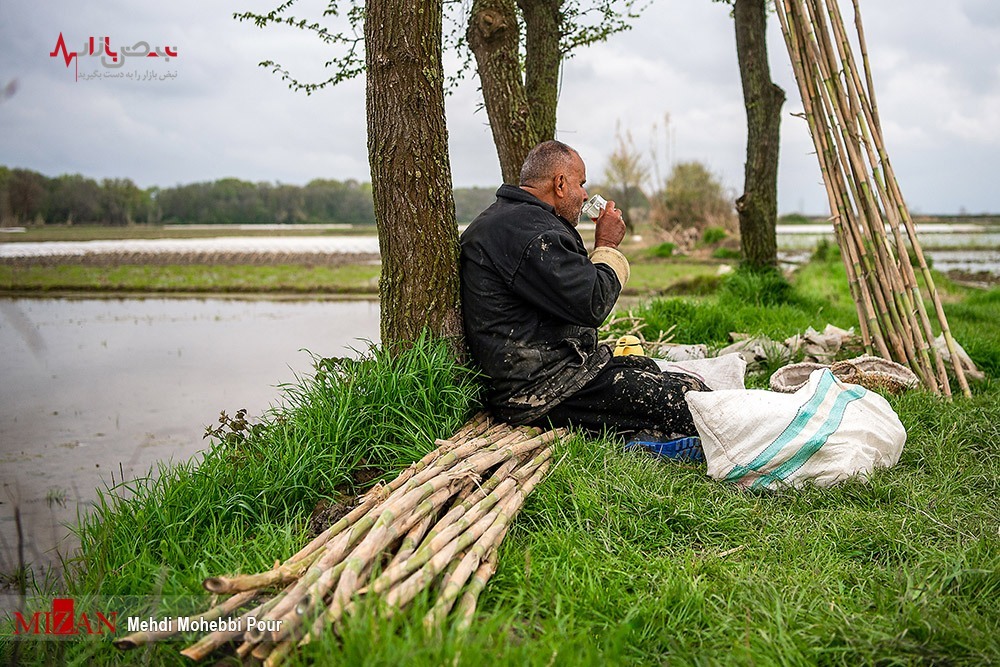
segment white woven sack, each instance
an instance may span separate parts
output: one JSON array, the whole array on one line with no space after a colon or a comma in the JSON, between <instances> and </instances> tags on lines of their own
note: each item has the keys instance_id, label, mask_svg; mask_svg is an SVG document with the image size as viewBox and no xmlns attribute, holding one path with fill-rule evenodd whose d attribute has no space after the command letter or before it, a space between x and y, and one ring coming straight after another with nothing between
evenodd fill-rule
<instances>
[{"instance_id":1,"label":"white woven sack","mask_svg":"<svg viewBox=\"0 0 1000 667\"><path fill-rule=\"evenodd\" d=\"M813 371L805 386L791 395L762 390L733 390L710 392L687 392L686 398L703 444L709 477L750 488L798 487L808 482L820 486L831 486L855 475L865 480L875 467L889 467L897 463L906 439L905 429L888 402L881 396L860 386L841 382L827 368Z\"/></svg>"},{"instance_id":2,"label":"white woven sack","mask_svg":"<svg viewBox=\"0 0 1000 667\"><path fill-rule=\"evenodd\" d=\"M711 390L736 389L745 389L744 381L747 364L739 354L734 353L716 357L679 361L674 361L658 359L654 359L661 371L679 372L695 376L705 383Z\"/></svg>"}]
</instances>

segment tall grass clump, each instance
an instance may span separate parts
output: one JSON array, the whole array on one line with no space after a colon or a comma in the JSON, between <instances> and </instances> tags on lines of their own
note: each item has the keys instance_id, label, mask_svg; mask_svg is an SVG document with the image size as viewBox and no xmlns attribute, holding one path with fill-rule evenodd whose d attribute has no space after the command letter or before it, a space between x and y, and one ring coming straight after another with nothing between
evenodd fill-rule
<instances>
[{"instance_id":1,"label":"tall grass clump","mask_svg":"<svg viewBox=\"0 0 1000 667\"><path fill-rule=\"evenodd\" d=\"M473 379L443 343L422 339L410 349L395 355L373 348L356 359L315 359L315 373L283 387L284 405L265 414L256 425L230 427L199 460L160 468L153 475L101 492L95 509L79 524L80 558L70 565L69 592L146 595L155 580L165 594L199 590L201 579L210 573L260 570L289 553L303 539L307 519L319 499L354 495L362 485L408 464L433 447L434 438L449 436L464 422L478 397Z\"/></svg>"},{"instance_id":2,"label":"tall grass clump","mask_svg":"<svg viewBox=\"0 0 1000 667\"><path fill-rule=\"evenodd\" d=\"M784 304L789 302L793 299L792 286L779 270L771 268L759 268L741 267L724 278L720 296L722 300L734 303L746 303L758 306L772 306Z\"/></svg>"},{"instance_id":3,"label":"tall grass clump","mask_svg":"<svg viewBox=\"0 0 1000 667\"><path fill-rule=\"evenodd\" d=\"M793 285L777 270L757 270L741 267L725 277L716 293L703 299L667 298L647 302L635 311L647 322L643 333L648 338L673 327L673 341L679 343L704 343L717 348L729 344L731 332L765 335L776 340L782 340L811 326L821 331L828 322L844 328L856 325L856 316L845 287L847 302L831 308L826 296L810 285L800 289L798 281ZM836 264L829 262L814 270L821 274L836 270Z\"/></svg>"}]
</instances>

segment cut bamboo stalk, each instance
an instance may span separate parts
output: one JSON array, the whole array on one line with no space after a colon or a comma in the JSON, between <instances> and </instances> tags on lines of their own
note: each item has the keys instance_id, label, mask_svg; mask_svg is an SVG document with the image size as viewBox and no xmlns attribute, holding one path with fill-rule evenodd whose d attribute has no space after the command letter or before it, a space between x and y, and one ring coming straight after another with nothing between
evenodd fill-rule
<instances>
[{"instance_id":1,"label":"cut bamboo stalk","mask_svg":"<svg viewBox=\"0 0 1000 667\"><path fill-rule=\"evenodd\" d=\"M448 498L447 479L441 479L435 484L427 484L435 491L418 508L409 505L417 496L411 497L405 504L402 498L397 506L384 508L379 519L360 543L333 569L324 569L305 585L290 592L280 612L275 611L268 617L282 620L279 632L270 634L270 642L280 642L300 624L307 610L320 604L330 590L336 587L331 605L337 604L342 608L360 585L359 580L361 572L370 569L381 551L399 535L409 530L436 506ZM414 509L398 522L396 512L407 512L407 508Z\"/></svg>"},{"instance_id":2,"label":"cut bamboo stalk","mask_svg":"<svg viewBox=\"0 0 1000 667\"><path fill-rule=\"evenodd\" d=\"M479 567L457 603L455 613L457 620L455 627L457 633L462 634L466 633L471 626L472 620L478 605L478 600L487 583L496 571L498 556L498 550L494 549Z\"/></svg>"},{"instance_id":3,"label":"cut bamboo stalk","mask_svg":"<svg viewBox=\"0 0 1000 667\"><path fill-rule=\"evenodd\" d=\"M372 574L385 565L387 573L413 561L409 578L399 578L383 591L390 610L407 606L416 594L436 581L438 599L432 616L443 620L464 591L477 597L488 578L489 562L495 567L497 548L527 495L550 468L552 453L549 443L565 431L541 433L536 429L491 423L482 414L449 439L437 441L438 447L391 481L370 491L353 510L287 560L259 574L210 577L204 582L207 589L230 592L251 586L200 616L223 617L258 596L262 587L283 584L284 588L240 617L244 628L246 619L281 620L279 631L224 631L209 633L182 653L198 661L228 642L237 642L236 654L241 660L258 659L269 665L281 663L297 645L305 644L356 608L358 594L376 594ZM121 640L133 646L157 639L155 635L138 633Z\"/></svg>"},{"instance_id":4,"label":"cut bamboo stalk","mask_svg":"<svg viewBox=\"0 0 1000 667\"><path fill-rule=\"evenodd\" d=\"M506 505L499 505L492 511L486 514L463 533L434 554L419 568L408 577L397 583L385 592L384 597L389 607L401 608L407 604L421 591L428 587L454 558L457 553L468 548L495 523L501 518L508 504L513 501L515 493L504 499Z\"/></svg>"},{"instance_id":5,"label":"cut bamboo stalk","mask_svg":"<svg viewBox=\"0 0 1000 667\"><path fill-rule=\"evenodd\" d=\"M307 629L303 624L301 630L291 637L299 645L304 645L309 643L327 627L340 621L343 615L354 608L354 602L349 598L338 600L333 596L328 607L318 606L311 610L312 621ZM371 576L374 564L370 562L359 572L359 581L367 581Z\"/></svg>"},{"instance_id":6,"label":"cut bamboo stalk","mask_svg":"<svg viewBox=\"0 0 1000 667\"><path fill-rule=\"evenodd\" d=\"M509 522L498 535L493 545L489 547L484 561L477 569L472 581L466 589L458 603L456 614L458 618L456 625L456 632L465 633L469 628L477 606L479 596L490 578L495 573L500 545L510 526ZM544 477L548 470L551 461L547 461L525 484L522 489L523 497L527 496ZM511 521L520 509L520 506L512 515Z\"/></svg>"},{"instance_id":7,"label":"cut bamboo stalk","mask_svg":"<svg viewBox=\"0 0 1000 667\"><path fill-rule=\"evenodd\" d=\"M925 281L926 288L931 298L942 333L954 364L954 370L962 392L967 397L971 397L971 392L957 353L956 344L953 338L932 277L916 233L915 225L903 198L883 141L880 122L863 26L858 0L853 0L855 22L866 79L868 97L870 104L875 137L886 174L886 178L895 199L920 269ZM932 334L927 332L929 341Z\"/></svg>"},{"instance_id":8,"label":"cut bamboo stalk","mask_svg":"<svg viewBox=\"0 0 1000 667\"><path fill-rule=\"evenodd\" d=\"M804 64L809 55L809 51L804 42L805 36L797 37L801 28L798 24L793 25L787 18L779 13L787 40L793 40L796 48L792 62L797 65L797 76L804 105L811 107L813 138L818 154L830 156L826 162L821 160L820 167L831 196L831 210L840 212L841 228L852 241L845 245L858 251L852 253L860 287L864 294L865 311L861 311L861 304L857 304L859 320L867 315L870 328L880 354L887 358L892 358L881 331L879 313L886 312L878 288L872 289L872 268L860 236L860 229L851 198L846 194L841 170L846 158L839 148L840 142L836 134L829 131L830 123L827 114L828 103L823 96L823 88L816 79L811 67ZM874 295L878 304L873 303Z\"/></svg>"},{"instance_id":9,"label":"cut bamboo stalk","mask_svg":"<svg viewBox=\"0 0 1000 667\"><path fill-rule=\"evenodd\" d=\"M208 577L203 583L204 589L217 594L229 594L244 591L250 591L282 584L287 584L298 579L307 568L319 557L319 553L314 553L309 556L296 562L283 564L266 572L249 575L237 575L229 577L224 576Z\"/></svg>"},{"instance_id":10,"label":"cut bamboo stalk","mask_svg":"<svg viewBox=\"0 0 1000 667\"><path fill-rule=\"evenodd\" d=\"M819 118L813 101L814 91L806 74L798 38L790 29L786 12L782 6L777 6L779 23L789 49L793 70L803 104L805 117L816 148L824 183L833 217L834 228L838 243L842 250L841 257L847 274L852 295L857 311L864 345L867 352L871 354L873 340L880 355L886 358L890 356L881 335L868 291L860 279L862 268L853 244L848 242L848 215L844 209L845 205L834 182L833 173L838 171L836 156L831 147L828 135L828 125Z\"/></svg>"},{"instance_id":11,"label":"cut bamboo stalk","mask_svg":"<svg viewBox=\"0 0 1000 667\"><path fill-rule=\"evenodd\" d=\"M888 332L898 360L909 361L912 357L905 345L905 338L899 334L902 327L898 312L894 308L894 277L883 253L884 245L880 243L878 234L884 228L871 222L874 217L880 219L877 205L871 196L870 187L863 164L846 126L846 102L836 85L836 76L833 72L822 49L821 31L816 28L819 18L811 22L807 18L806 14L799 14L799 29L807 35L805 43L824 83L819 87L829 118L835 119L842 132L834 133L834 139L841 154L841 163L850 166L853 177L846 180L853 192L854 199L862 205L862 213L857 219L858 224L855 228L861 232L861 246L870 248L876 271L871 284L880 311L890 324Z\"/></svg>"},{"instance_id":12,"label":"cut bamboo stalk","mask_svg":"<svg viewBox=\"0 0 1000 667\"><path fill-rule=\"evenodd\" d=\"M933 332L901 229L905 229L944 334L952 352L955 347L915 231L884 146L858 1L853 1L864 76L863 82L836 0L782 0L775 4L824 178L839 243L863 333L866 327L875 345L881 332L890 345L882 354L910 366L930 390L951 395L944 362L931 345ZM964 374L955 373L966 394Z\"/></svg>"},{"instance_id":13,"label":"cut bamboo stalk","mask_svg":"<svg viewBox=\"0 0 1000 667\"><path fill-rule=\"evenodd\" d=\"M887 281L885 299L891 306L889 313L894 327L899 333L907 364L924 379L925 384L936 389L929 358L918 356L919 338L915 335L912 308L905 303L906 286L900 271L900 262L896 259L885 235L885 214L872 184L873 179L877 185L878 160L871 160L866 164L862 155L863 142L858 127L864 133L864 118L860 108L860 100L853 95L853 79L848 76L850 64L842 54L839 60L831 42L829 32L818 0L806 2L811 24L814 29L817 62L828 84L827 88L847 149L854 176L858 183L869 232L879 266L879 274ZM836 73L838 67L843 68L846 84L842 86ZM868 178L871 172L876 178ZM869 147L867 154L873 156Z\"/></svg>"},{"instance_id":14,"label":"cut bamboo stalk","mask_svg":"<svg viewBox=\"0 0 1000 667\"><path fill-rule=\"evenodd\" d=\"M393 586L403 578L410 575L438 554L452 554L466 548L474 541L473 536L481 528L486 529L478 524L496 506L500 504L533 474L538 467L551 458L551 449L546 449L534 459L498 484L494 490L487 494L473 506L462 516L449 523L442 528L434 527L412 556L392 567L387 568L371 586L371 593L381 594Z\"/></svg>"},{"instance_id":15,"label":"cut bamboo stalk","mask_svg":"<svg viewBox=\"0 0 1000 667\"><path fill-rule=\"evenodd\" d=\"M432 514L428 514L404 536L400 546L387 567L390 568L399 563L404 561L411 556L419 544L430 529L434 524L435 518Z\"/></svg>"},{"instance_id":16,"label":"cut bamboo stalk","mask_svg":"<svg viewBox=\"0 0 1000 667\"><path fill-rule=\"evenodd\" d=\"M465 549L485 534L489 534L494 541L499 533L519 511L526 496L547 472L550 461L545 461L522 487L506 497L503 502L471 528L433 557L419 570L401 584L389 590L385 597L386 603L391 607L401 607L409 603L418 593L429 585L444 568L458 550L452 546L466 542L460 546ZM485 530L477 534L478 530L473 529L481 526L486 526Z\"/></svg>"},{"instance_id":17,"label":"cut bamboo stalk","mask_svg":"<svg viewBox=\"0 0 1000 667\"><path fill-rule=\"evenodd\" d=\"M905 285L906 308L912 310L915 306L923 336L915 336L914 341L926 367L935 366L937 373L937 383L944 388L946 396L951 394L944 362L929 343L933 336L929 320L900 229L900 206L887 184L891 179L887 155L879 149L882 144L881 135L875 115L874 104L870 99L857 71L857 67L836 0L829 0L827 8L831 18L830 23L836 36L839 52L847 81L847 91L857 102L857 107L864 116L858 118L857 122L862 134L862 143L867 150L869 162L872 168L879 194L893 237Z\"/></svg>"}]
</instances>

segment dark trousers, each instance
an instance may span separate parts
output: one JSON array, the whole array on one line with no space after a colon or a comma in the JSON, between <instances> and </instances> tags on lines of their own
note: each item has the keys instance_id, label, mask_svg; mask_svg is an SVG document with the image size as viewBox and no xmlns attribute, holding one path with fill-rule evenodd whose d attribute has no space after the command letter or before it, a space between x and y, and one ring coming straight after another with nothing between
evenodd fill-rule
<instances>
[{"instance_id":1,"label":"dark trousers","mask_svg":"<svg viewBox=\"0 0 1000 667\"><path fill-rule=\"evenodd\" d=\"M690 375L660 371L653 359L639 356L622 356L613 358L596 377L574 394L566 398L534 424L540 426L576 426L597 434L605 430L625 436L642 431L661 437L677 437L697 435L684 395L688 391L709 391L708 387L698 379Z\"/></svg>"}]
</instances>

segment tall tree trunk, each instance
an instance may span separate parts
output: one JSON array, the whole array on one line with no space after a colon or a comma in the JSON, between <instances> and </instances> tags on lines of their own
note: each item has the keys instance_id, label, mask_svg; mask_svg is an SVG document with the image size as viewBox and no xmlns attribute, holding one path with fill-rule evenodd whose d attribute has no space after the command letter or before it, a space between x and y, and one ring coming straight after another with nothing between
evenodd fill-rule
<instances>
[{"instance_id":1,"label":"tall tree trunk","mask_svg":"<svg viewBox=\"0 0 1000 667\"><path fill-rule=\"evenodd\" d=\"M537 143L531 125L531 114L523 82L519 52L519 28L514 0L474 0L466 35L476 60L486 109L499 159L504 183L517 185L520 169L528 152Z\"/></svg>"},{"instance_id":2,"label":"tall tree trunk","mask_svg":"<svg viewBox=\"0 0 1000 667\"><path fill-rule=\"evenodd\" d=\"M734 0L734 18L737 49L748 127L747 153L744 192L735 202L739 217L743 263L754 268L777 266L776 230L777 206L777 173L779 153L780 111L785 99L784 91L772 82L768 61L766 39L767 0Z\"/></svg>"},{"instance_id":3,"label":"tall tree trunk","mask_svg":"<svg viewBox=\"0 0 1000 667\"><path fill-rule=\"evenodd\" d=\"M526 96L530 103L533 137L535 143L555 138L559 75L562 56L560 49L560 39L563 27L562 7L564 0L517 0L524 18L526 35L525 78Z\"/></svg>"},{"instance_id":4,"label":"tall tree trunk","mask_svg":"<svg viewBox=\"0 0 1000 667\"><path fill-rule=\"evenodd\" d=\"M367 0L364 31L366 44L368 148L382 267L379 289L381 304L381 336L384 347L404 346L418 337L424 329L453 341L455 351L461 349L463 332L460 313L458 263L459 251L445 118L442 59L442 0Z\"/></svg>"}]
</instances>

